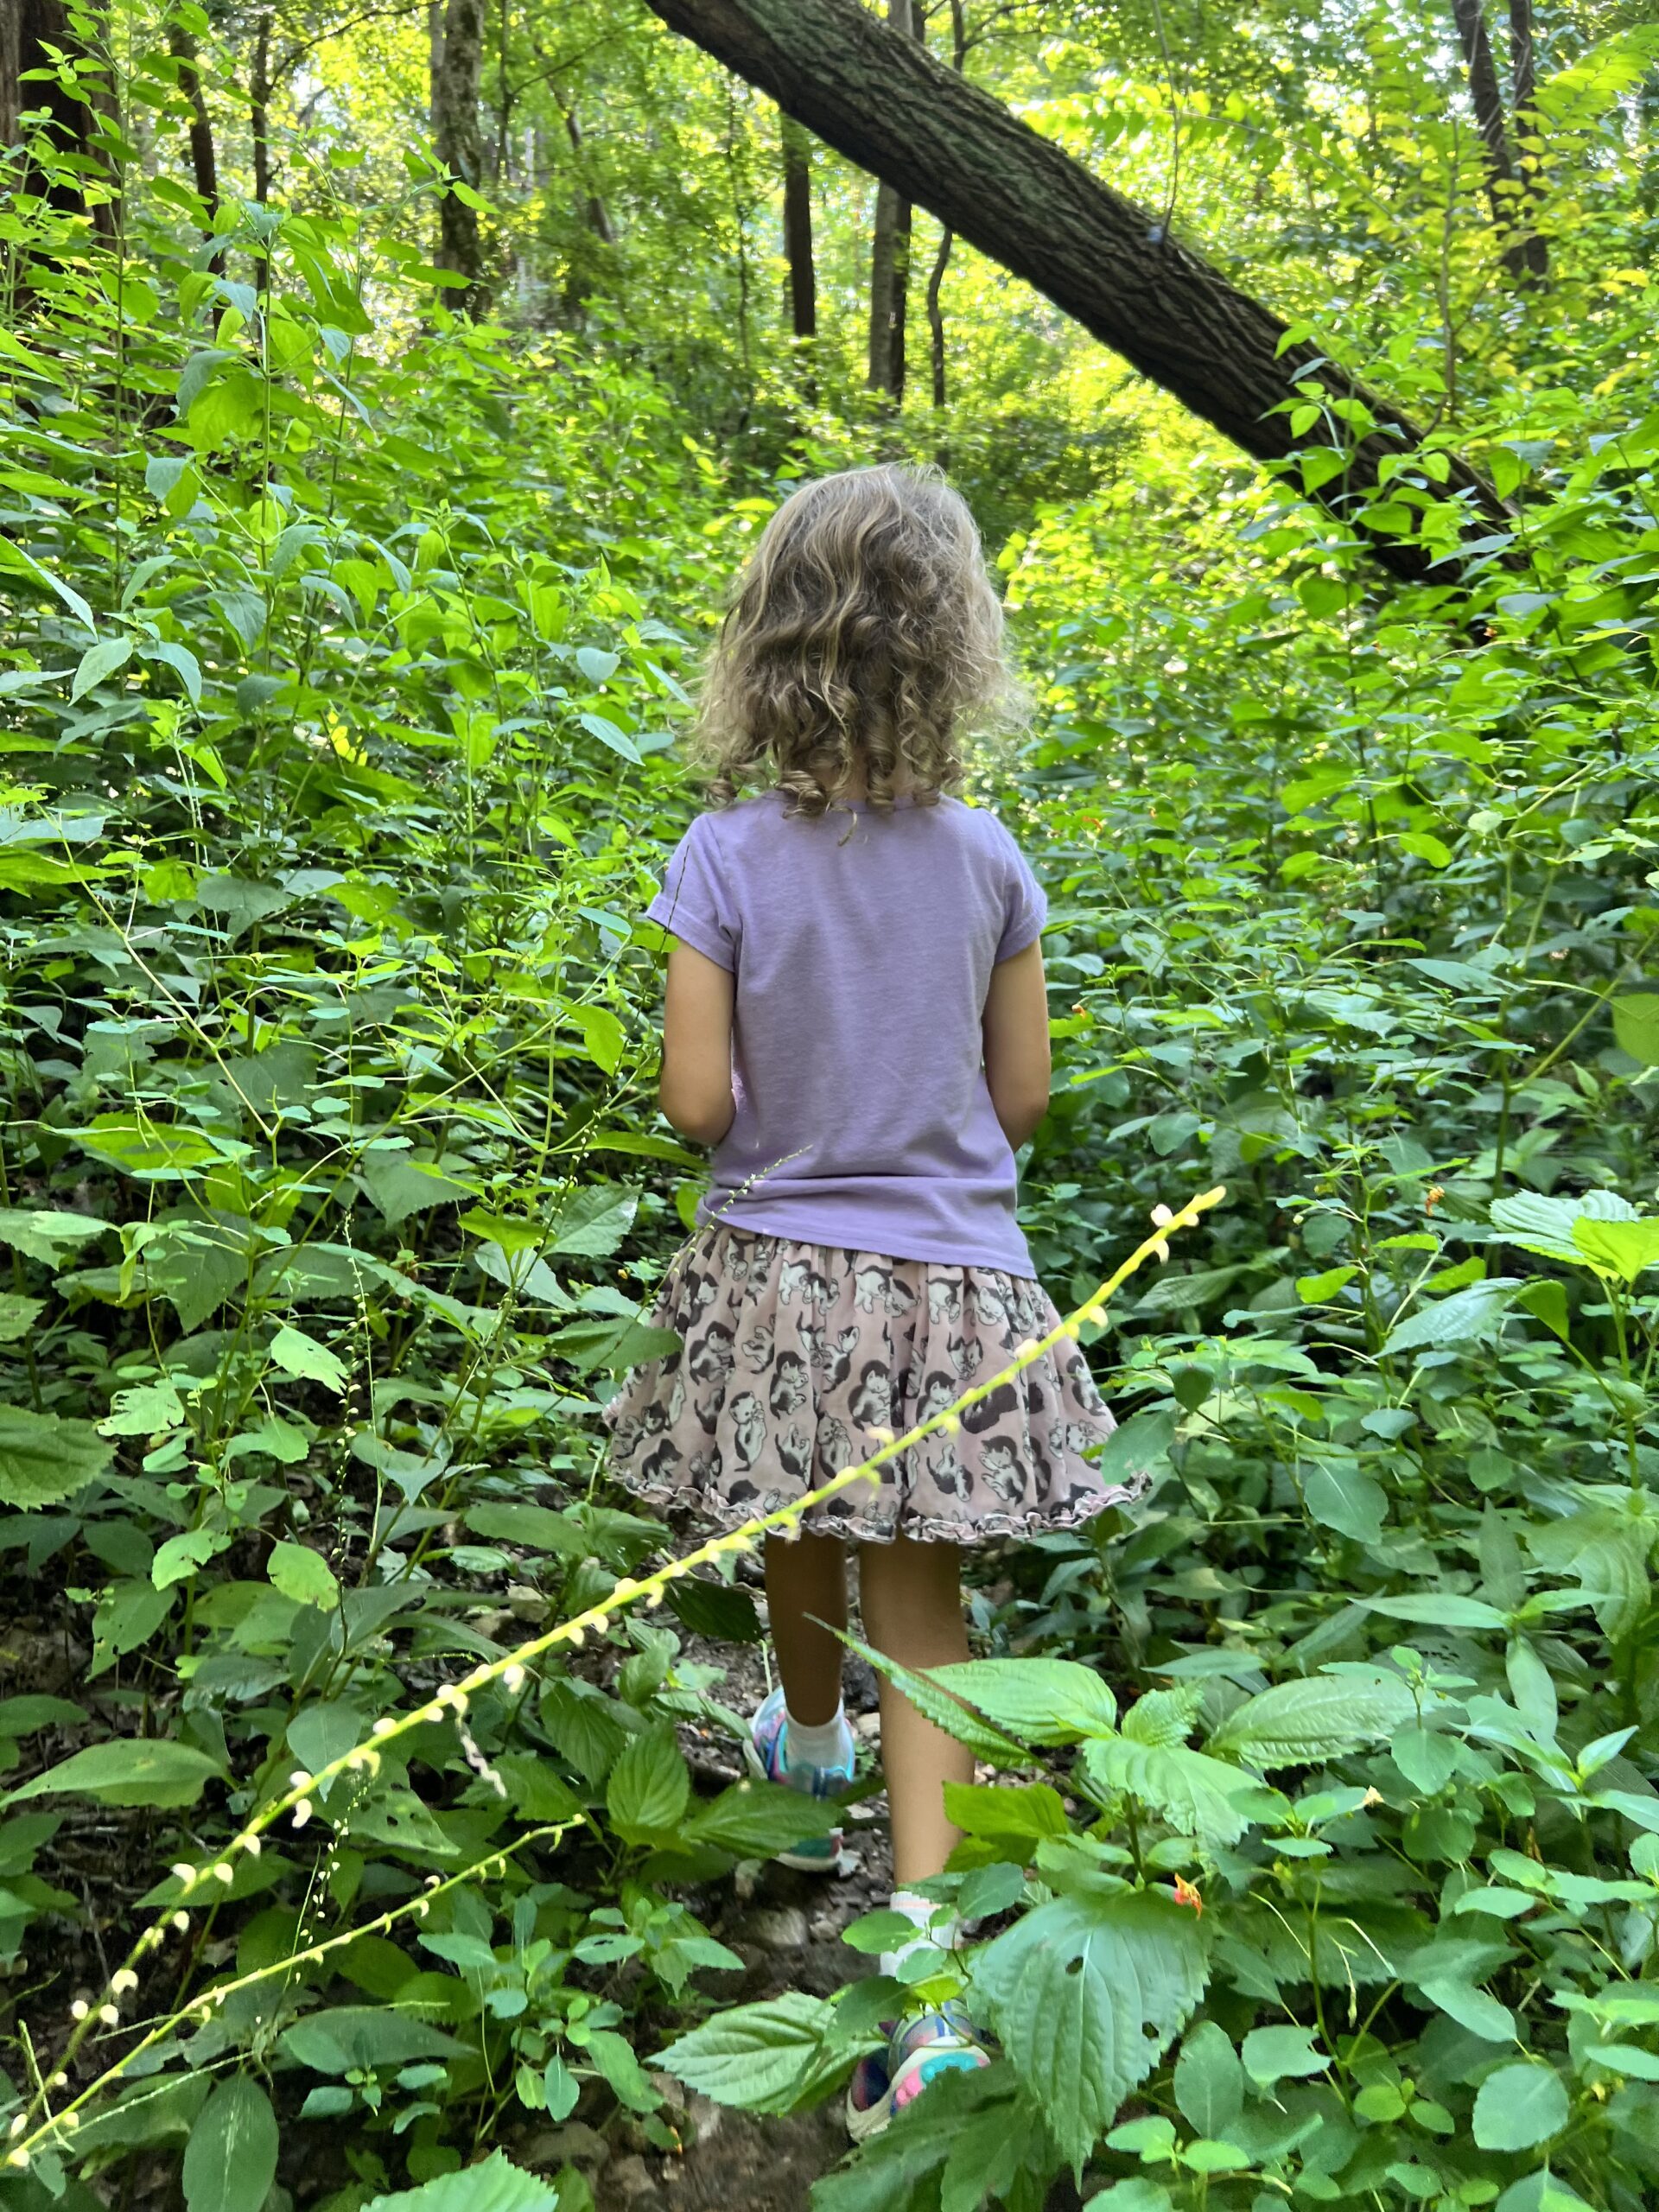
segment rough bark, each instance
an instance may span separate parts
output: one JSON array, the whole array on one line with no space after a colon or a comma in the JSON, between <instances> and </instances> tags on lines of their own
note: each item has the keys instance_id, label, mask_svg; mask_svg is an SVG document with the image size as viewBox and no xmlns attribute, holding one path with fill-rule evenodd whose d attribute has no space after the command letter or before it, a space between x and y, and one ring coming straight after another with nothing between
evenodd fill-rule
<instances>
[{"instance_id":1,"label":"rough bark","mask_svg":"<svg viewBox=\"0 0 1659 2212\"><path fill-rule=\"evenodd\" d=\"M95 79L86 101L74 97L53 79L22 81L29 73L52 66L48 47L73 57L90 52L71 23L64 0L0 0L0 149L18 144L22 114L47 111L51 140L61 152L102 162L97 118L118 120L117 96L107 75ZM119 220L118 203L87 194L69 174L43 176L36 164L26 161L10 168L5 181L8 192L41 192L51 206L65 212L84 208L98 236L107 244L115 239Z\"/></svg>"},{"instance_id":2,"label":"rough bark","mask_svg":"<svg viewBox=\"0 0 1659 2212\"><path fill-rule=\"evenodd\" d=\"M434 136L437 156L447 169L476 190L482 168L479 106L482 60L483 0L448 0L443 14L442 59L433 82ZM456 272L467 279L465 292L449 292L446 296L472 308L481 293L483 253L477 212L451 190L444 192L439 202L440 239L435 258L437 267Z\"/></svg>"},{"instance_id":3,"label":"rough bark","mask_svg":"<svg viewBox=\"0 0 1659 2212\"><path fill-rule=\"evenodd\" d=\"M942 410L947 398L947 354L941 291L953 248L954 234L947 226L943 230L926 289L926 312L930 333L932 406ZM958 75L964 72L967 47L965 16L963 0L949 0L951 35L951 66Z\"/></svg>"},{"instance_id":4,"label":"rough bark","mask_svg":"<svg viewBox=\"0 0 1659 2212\"><path fill-rule=\"evenodd\" d=\"M1428 573L1422 550L1354 517L1353 509L1375 493L1381 461L1411 452L1421 435L1408 416L1304 343L1284 346L1286 325L1268 307L1235 287L1198 254L1165 233L1160 220L1114 191L986 93L876 20L855 0L648 0L655 14L760 89L821 137L1052 299L1150 378L1257 459L1276 461L1323 439L1293 435L1284 404L1306 383L1332 400L1357 398L1370 409L1377 426L1358 439L1342 473L1311 495L1341 518L1392 572L1412 580ZM1473 535L1510 531L1514 513L1469 465L1451 455L1447 490L1464 497ZM1453 582L1452 563L1438 563L1433 580Z\"/></svg>"},{"instance_id":5,"label":"rough bark","mask_svg":"<svg viewBox=\"0 0 1659 2212\"><path fill-rule=\"evenodd\" d=\"M902 400L905 378L905 327L908 283L911 213L908 199L878 174L872 241L867 379L871 389L886 392L895 406ZM920 27L912 0L889 0L888 22L897 35L916 36Z\"/></svg>"},{"instance_id":6,"label":"rough bark","mask_svg":"<svg viewBox=\"0 0 1659 2212\"><path fill-rule=\"evenodd\" d=\"M190 105L192 117L188 141L194 188L206 212L205 236L213 238L219 205L215 145L199 67L199 49L194 35L176 18L169 22L167 31L168 48L176 67L178 86ZM226 259L222 247L213 256L210 265L215 272L222 272Z\"/></svg>"},{"instance_id":7,"label":"rough bark","mask_svg":"<svg viewBox=\"0 0 1659 2212\"><path fill-rule=\"evenodd\" d=\"M270 8L262 9L257 18L250 88L250 112L255 202L264 206L269 202L270 181L269 106L270 90L270 37L273 17Z\"/></svg>"},{"instance_id":8,"label":"rough bark","mask_svg":"<svg viewBox=\"0 0 1659 2212\"><path fill-rule=\"evenodd\" d=\"M1503 259L1511 276L1525 280L1541 274L1538 256L1544 242L1530 233L1496 66L1481 0L1452 0L1452 8L1484 157L1487 195L1494 225L1503 239ZM1528 21L1529 67L1530 53L1529 16Z\"/></svg>"},{"instance_id":9,"label":"rough bark","mask_svg":"<svg viewBox=\"0 0 1659 2212\"><path fill-rule=\"evenodd\" d=\"M1535 226L1543 191L1536 145L1543 124L1535 106L1535 61L1531 0L1509 0L1511 75L1511 110L1516 137L1516 167L1522 191L1520 215L1527 228L1523 251L1529 275L1541 281L1548 271L1548 243Z\"/></svg>"},{"instance_id":10,"label":"rough bark","mask_svg":"<svg viewBox=\"0 0 1659 2212\"><path fill-rule=\"evenodd\" d=\"M780 119L784 193L783 219L784 244L788 272L788 293L792 334L798 341L811 341L817 337L817 295L811 199L810 138L799 126L785 116Z\"/></svg>"}]
</instances>

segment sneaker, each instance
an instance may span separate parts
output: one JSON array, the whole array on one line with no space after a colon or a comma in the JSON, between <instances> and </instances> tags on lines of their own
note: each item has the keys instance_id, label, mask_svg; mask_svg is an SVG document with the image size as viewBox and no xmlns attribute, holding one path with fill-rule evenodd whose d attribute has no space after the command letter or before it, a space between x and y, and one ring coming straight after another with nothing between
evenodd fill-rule
<instances>
[{"instance_id":1,"label":"sneaker","mask_svg":"<svg viewBox=\"0 0 1659 2212\"><path fill-rule=\"evenodd\" d=\"M854 1778L855 1751L851 1729L843 1723L845 1755L833 1765L823 1766L789 1758L786 1738L786 1715L782 1688L772 1692L753 1719L750 1763L761 1777L817 1797L830 1796ZM823 1836L807 1838L776 1855L780 1864L805 1872L832 1873L841 1870L843 1835L838 1827Z\"/></svg>"},{"instance_id":2,"label":"sneaker","mask_svg":"<svg viewBox=\"0 0 1659 2212\"><path fill-rule=\"evenodd\" d=\"M845 2109L849 2131L855 2143L861 2143L880 2132L896 2114L919 2096L930 2082L947 2072L975 2069L990 2063L989 2054L959 1999L949 1999L939 2005L893 2024L886 2053L867 2054L855 2069L848 2089Z\"/></svg>"}]
</instances>

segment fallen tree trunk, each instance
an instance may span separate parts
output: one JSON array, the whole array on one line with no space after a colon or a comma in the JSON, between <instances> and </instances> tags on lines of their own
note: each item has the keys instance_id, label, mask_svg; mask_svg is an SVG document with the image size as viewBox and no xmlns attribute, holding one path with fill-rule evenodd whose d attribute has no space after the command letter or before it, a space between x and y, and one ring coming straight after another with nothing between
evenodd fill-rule
<instances>
[{"instance_id":1,"label":"fallen tree trunk","mask_svg":"<svg viewBox=\"0 0 1659 2212\"><path fill-rule=\"evenodd\" d=\"M655 13L837 149L1046 296L1133 365L1258 460L1273 461L1333 441L1328 421L1298 437L1281 404L1309 383L1327 403L1360 401L1376 425L1355 433L1345 467L1308 493L1337 515L1390 571L1406 580L1456 581L1456 560L1438 560L1382 520L1363 521L1357 512L1376 496L1382 461L1411 453L1421 434L1402 412L1303 343L1281 348L1286 322L1166 233L1160 219L1112 190L1055 144L852 0L647 0ZM1475 469L1451 454L1443 492L1460 495L1467 510L1466 547L1510 531L1515 515Z\"/></svg>"}]
</instances>

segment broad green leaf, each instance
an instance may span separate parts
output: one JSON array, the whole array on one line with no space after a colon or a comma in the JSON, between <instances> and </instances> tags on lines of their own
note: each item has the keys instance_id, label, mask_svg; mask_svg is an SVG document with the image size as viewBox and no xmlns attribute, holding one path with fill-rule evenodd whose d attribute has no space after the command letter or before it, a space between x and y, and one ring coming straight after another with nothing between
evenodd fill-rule
<instances>
[{"instance_id":1,"label":"broad green leaf","mask_svg":"<svg viewBox=\"0 0 1659 2212\"><path fill-rule=\"evenodd\" d=\"M1033 1764L1027 1750L940 1688L931 1675L912 1672L873 1649L849 1633L843 1632L843 1642L893 1683L927 1719L975 1751L976 1758L1001 1768L1018 1768Z\"/></svg>"},{"instance_id":2,"label":"broad green leaf","mask_svg":"<svg viewBox=\"0 0 1659 2212\"><path fill-rule=\"evenodd\" d=\"M639 1843L676 1830L687 1808L690 1790L690 1774L671 1728L659 1726L632 1739L609 1773L606 1801L611 1826L624 1841Z\"/></svg>"},{"instance_id":3,"label":"broad green leaf","mask_svg":"<svg viewBox=\"0 0 1659 2212\"><path fill-rule=\"evenodd\" d=\"M69 1726L84 1723L89 1717L85 1708L71 1700L48 1694L28 1694L0 1700L0 1738L21 1738L50 1726Z\"/></svg>"},{"instance_id":4,"label":"broad green leaf","mask_svg":"<svg viewBox=\"0 0 1659 2212\"><path fill-rule=\"evenodd\" d=\"M632 1223L639 1204L639 1193L609 1183L580 1186L567 1194L553 1209L549 1249L554 1254L593 1258L607 1258L615 1251Z\"/></svg>"},{"instance_id":5,"label":"broad green leaf","mask_svg":"<svg viewBox=\"0 0 1659 2212\"><path fill-rule=\"evenodd\" d=\"M340 1591L334 1574L322 1556L307 1545L281 1540L274 1545L266 1567L269 1579L278 1590L301 1605L332 1611L338 1604Z\"/></svg>"},{"instance_id":6,"label":"broad green leaf","mask_svg":"<svg viewBox=\"0 0 1659 2212\"><path fill-rule=\"evenodd\" d=\"M33 1510L65 1500L108 1470L114 1451L92 1421L12 1406L0 1407L0 1503Z\"/></svg>"},{"instance_id":7,"label":"broad green leaf","mask_svg":"<svg viewBox=\"0 0 1659 2212\"><path fill-rule=\"evenodd\" d=\"M835 2012L828 2002L803 1992L791 1991L774 1999L723 2011L676 2040L653 2058L652 2064L718 2103L760 2113L787 2112L823 2074L827 2053L834 2050Z\"/></svg>"},{"instance_id":8,"label":"broad green leaf","mask_svg":"<svg viewBox=\"0 0 1659 2212\"><path fill-rule=\"evenodd\" d=\"M1312 1520L1368 1546L1381 1543L1387 1516L1387 1496L1381 1484L1351 1458L1339 1461L1313 1461L1300 1476L1304 1505Z\"/></svg>"},{"instance_id":9,"label":"broad green leaf","mask_svg":"<svg viewBox=\"0 0 1659 2212\"><path fill-rule=\"evenodd\" d=\"M434 1161L420 1159L404 1150L367 1150L357 1163L357 1173L378 1210L392 1227L397 1226L412 1213L468 1200L474 1195L467 1185L449 1176Z\"/></svg>"},{"instance_id":10,"label":"broad green leaf","mask_svg":"<svg viewBox=\"0 0 1659 2212\"><path fill-rule=\"evenodd\" d=\"M585 1556L591 1548L582 1523L574 1515L535 1504L486 1501L469 1508L464 1516L466 1526L478 1535L542 1552L575 1560Z\"/></svg>"},{"instance_id":11,"label":"broad green leaf","mask_svg":"<svg viewBox=\"0 0 1659 2212\"><path fill-rule=\"evenodd\" d=\"M595 1005L569 1006L563 1009L563 1017L582 1031L587 1056L607 1075L614 1074L621 1058L626 1037L621 1022L611 1007Z\"/></svg>"},{"instance_id":12,"label":"broad green leaf","mask_svg":"<svg viewBox=\"0 0 1659 2212\"><path fill-rule=\"evenodd\" d=\"M975 1957L972 1986L1027 2095L1039 2104L1058 2147L1076 2170L1127 2096L1146 2078L1197 2003L1205 1980L1204 1950L1192 1913L1149 1892L1105 1897L1067 1896L1037 1907Z\"/></svg>"},{"instance_id":13,"label":"broad green leaf","mask_svg":"<svg viewBox=\"0 0 1659 2212\"><path fill-rule=\"evenodd\" d=\"M191 2132L182 2159L181 2181L187 2212L259 2212L276 2176L279 2144L277 2121L266 2091L246 2075L239 2075L216 2082Z\"/></svg>"},{"instance_id":14,"label":"broad green leaf","mask_svg":"<svg viewBox=\"0 0 1659 2212\"><path fill-rule=\"evenodd\" d=\"M1552 1197L1528 1191L1495 1200L1489 1211L1492 1225L1502 1232L1505 1242L1533 1253L1570 1263L1581 1264L1583 1256L1574 1240L1574 1226L1581 1220L1608 1222L1635 1221L1636 1208L1618 1192L1595 1189L1572 1198Z\"/></svg>"},{"instance_id":15,"label":"broad green leaf","mask_svg":"<svg viewBox=\"0 0 1659 2212\"><path fill-rule=\"evenodd\" d=\"M429 2059L445 2059L462 2054L465 2045L414 2014L391 2005L334 2007L308 2014L289 2027L278 2039L284 2053L313 2071L334 2075Z\"/></svg>"},{"instance_id":16,"label":"broad green leaf","mask_svg":"<svg viewBox=\"0 0 1659 2212\"><path fill-rule=\"evenodd\" d=\"M1478 2037L1497 2044L1514 2042L1517 2032L1515 2018L1508 2008L1486 1992L1456 1974L1424 1979L1417 1985L1429 2001Z\"/></svg>"},{"instance_id":17,"label":"broad green leaf","mask_svg":"<svg viewBox=\"0 0 1659 2212\"><path fill-rule=\"evenodd\" d=\"M696 1634L722 1642L754 1644L763 1640L764 1631L752 1597L746 1589L690 1574L677 1579L668 1586L667 1604L684 1625Z\"/></svg>"},{"instance_id":18,"label":"broad green leaf","mask_svg":"<svg viewBox=\"0 0 1659 2212\"><path fill-rule=\"evenodd\" d=\"M559 2212L567 2194L557 2181L514 2167L499 2149L480 2163L434 2177L415 2188L375 2196L362 2208L362 2212ZM550 2115L556 2121L568 2116L569 2106L558 2112L550 2107Z\"/></svg>"},{"instance_id":19,"label":"broad green leaf","mask_svg":"<svg viewBox=\"0 0 1659 2212\"><path fill-rule=\"evenodd\" d=\"M99 1116L83 1128L65 1131L87 1152L130 1176L181 1180L188 1172L218 1160L221 1155L211 1139L194 1127L168 1125L128 1115L112 1114Z\"/></svg>"},{"instance_id":20,"label":"broad green leaf","mask_svg":"<svg viewBox=\"0 0 1659 2212\"><path fill-rule=\"evenodd\" d=\"M1070 1833L1070 1826L1059 1793L1046 1783L1024 1785L982 1785L945 1783L944 1804L947 1819L969 1836L1033 1840L1045 1836L1064 1837Z\"/></svg>"},{"instance_id":21,"label":"broad green leaf","mask_svg":"<svg viewBox=\"0 0 1659 2212\"><path fill-rule=\"evenodd\" d=\"M0 1344L16 1343L29 1337L46 1309L45 1300L7 1292L0 1294Z\"/></svg>"},{"instance_id":22,"label":"broad green leaf","mask_svg":"<svg viewBox=\"0 0 1659 2212\"><path fill-rule=\"evenodd\" d=\"M27 1257L51 1266L59 1265L61 1255L111 1231L116 1224L94 1217L66 1211L25 1211L0 1208L0 1244L9 1245Z\"/></svg>"},{"instance_id":23,"label":"broad green leaf","mask_svg":"<svg viewBox=\"0 0 1659 2212\"><path fill-rule=\"evenodd\" d=\"M1571 2105L1567 2088L1554 2068L1524 2061L1501 2065L1482 2081L1475 2102L1472 2122L1475 2143L1482 2149L1512 2152L1534 2147L1559 2133L1567 2122Z\"/></svg>"},{"instance_id":24,"label":"broad green leaf","mask_svg":"<svg viewBox=\"0 0 1659 2212\"><path fill-rule=\"evenodd\" d=\"M1405 1681L1381 1675L1370 1681L1344 1675L1322 1675L1279 1684L1245 1700L1230 1714L1209 1740L1208 1751L1233 1757L1265 1771L1286 1765L1321 1764L1388 1737L1415 1708Z\"/></svg>"},{"instance_id":25,"label":"broad green leaf","mask_svg":"<svg viewBox=\"0 0 1659 2212\"><path fill-rule=\"evenodd\" d=\"M1618 1048L1646 1069L1659 1065L1659 995L1649 993L1630 994L1612 1001L1611 1008L1615 1039Z\"/></svg>"},{"instance_id":26,"label":"broad green leaf","mask_svg":"<svg viewBox=\"0 0 1659 2212\"><path fill-rule=\"evenodd\" d=\"M1282 1808L1282 1802L1241 1769L1185 1745L1150 1745L1122 1738L1090 1742L1083 1753L1083 1771L1090 1784L1104 1797L1115 1790L1127 1793L1182 1834L1221 1845L1237 1841L1250 1824Z\"/></svg>"},{"instance_id":27,"label":"broad green leaf","mask_svg":"<svg viewBox=\"0 0 1659 2212\"><path fill-rule=\"evenodd\" d=\"M283 1371L297 1378L315 1381L338 1394L345 1391L350 1371L335 1353L298 1329L286 1324L278 1330L270 1346L270 1359Z\"/></svg>"},{"instance_id":28,"label":"broad green leaf","mask_svg":"<svg viewBox=\"0 0 1659 2212\"><path fill-rule=\"evenodd\" d=\"M1224 2137L1241 2113L1243 2101L1244 2072L1230 2038L1215 2021L1205 2020L1186 2033L1173 2071L1173 2088L1178 2109L1201 2137L1214 2139Z\"/></svg>"},{"instance_id":29,"label":"broad green leaf","mask_svg":"<svg viewBox=\"0 0 1659 2212\"><path fill-rule=\"evenodd\" d=\"M120 1738L87 1747L5 1796L7 1805L48 1795L76 1795L116 1807L179 1808L194 1804L208 1781L219 1777L219 1768L206 1754L181 1742L168 1738Z\"/></svg>"},{"instance_id":30,"label":"broad green leaf","mask_svg":"<svg viewBox=\"0 0 1659 2212\"><path fill-rule=\"evenodd\" d=\"M147 1578L121 1580L111 1584L100 1597L93 1618L94 1654L92 1675L101 1674L118 1657L143 1645L157 1630L171 1611L175 1591L156 1586Z\"/></svg>"},{"instance_id":31,"label":"broad green leaf","mask_svg":"<svg viewBox=\"0 0 1659 2212\"><path fill-rule=\"evenodd\" d=\"M1573 1224L1573 1236L1579 1254L1600 1274L1617 1277L1631 1285L1643 1272L1659 1264L1659 1219L1649 1217L1631 1221L1607 1222L1580 1218Z\"/></svg>"},{"instance_id":32,"label":"broad green leaf","mask_svg":"<svg viewBox=\"0 0 1659 2212\"><path fill-rule=\"evenodd\" d=\"M1332 2062L1327 2055L1316 2049L1317 2030L1306 2026L1283 2024L1255 2028L1245 2036L1242 2048L1243 2069L1259 2087L1268 2088L1282 2078L1307 2076L1325 2070Z\"/></svg>"},{"instance_id":33,"label":"broad green leaf","mask_svg":"<svg viewBox=\"0 0 1659 2212\"><path fill-rule=\"evenodd\" d=\"M826 1835L837 1822L836 1810L825 1802L777 1784L756 1781L734 1783L685 1820L682 1832L687 1842L709 1845L744 1858L768 1858L809 1839Z\"/></svg>"},{"instance_id":34,"label":"broad green leaf","mask_svg":"<svg viewBox=\"0 0 1659 2212\"><path fill-rule=\"evenodd\" d=\"M1462 1593L1429 1591L1421 1592L1360 1599L1368 1610L1393 1618L1428 1626L1465 1629L1502 1629L1507 1625L1508 1615L1484 1601Z\"/></svg>"},{"instance_id":35,"label":"broad green leaf","mask_svg":"<svg viewBox=\"0 0 1659 2212\"><path fill-rule=\"evenodd\" d=\"M583 1371L597 1369L616 1373L678 1352L683 1340L677 1332L624 1316L591 1319L568 1324L553 1333L549 1343L557 1356Z\"/></svg>"},{"instance_id":36,"label":"broad green leaf","mask_svg":"<svg viewBox=\"0 0 1659 2212\"><path fill-rule=\"evenodd\" d=\"M131 657L133 647L130 639L117 638L102 640L88 648L80 658L71 687L70 703L75 703L99 683L124 668Z\"/></svg>"},{"instance_id":37,"label":"broad green leaf","mask_svg":"<svg viewBox=\"0 0 1659 2212\"><path fill-rule=\"evenodd\" d=\"M1445 1298L1414 1309L1390 1330L1382 1349L1385 1355L1412 1350L1434 1350L1484 1340L1496 1335L1501 1328L1511 1291L1517 1287L1517 1278L1497 1277L1477 1282Z\"/></svg>"},{"instance_id":38,"label":"broad green leaf","mask_svg":"<svg viewBox=\"0 0 1659 2212\"><path fill-rule=\"evenodd\" d=\"M115 1394L110 1415L97 1425L101 1434L118 1437L153 1437L184 1423L184 1406L171 1382L138 1385Z\"/></svg>"},{"instance_id":39,"label":"broad green leaf","mask_svg":"<svg viewBox=\"0 0 1659 2212\"><path fill-rule=\"evenodd\" d=\"M1116 1724L1116 1703L1109 1686L1095 1670L1071 1660L1036 1657L984 1660L950 1664L930 1669L930 1679L940 1688L963 1699L1012 1737L1034 1745L1060 1745L1111 1732Z\"/></svg>"},{"instance_id":40,"label":"broad green leaf","mask_svg":"<svg viewBox=\"0 0 1659 2212\"><path fill-rule=\"evenodd\" d=\"M380 1789L370 1799L352 1806L346 1821L347 1834L385 1845L395 1852L413 1854L419 1864L430 1858L448 1859L456 1856L458 1847L445 1832L425 1803L412 1789L398 1784Z\"/></svg>"}]
</instances>

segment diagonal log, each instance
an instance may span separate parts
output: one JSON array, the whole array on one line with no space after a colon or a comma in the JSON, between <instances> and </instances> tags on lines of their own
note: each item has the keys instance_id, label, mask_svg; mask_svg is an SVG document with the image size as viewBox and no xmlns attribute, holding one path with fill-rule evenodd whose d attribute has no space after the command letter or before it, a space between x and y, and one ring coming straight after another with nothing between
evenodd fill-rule
<instances>
[{"instance_id":1,"label":"diagonal log","mask_svg":"<svg viewBox=\"0 0 1659 2212\"><path fill-rule=\"evenodd\" d=\"M1040 291L1141 372L1253 456L1268 462L1333 440L1328 422L1297 438L1280 405L1309 381L1332 402L1359 399L1377 426L1356 437L1345 469L1312 493L1396 577L1452 583L1458 566L1357 513L1376 493L1381 461L1416 449L1422 433L1403 412L1303 342L1281 349L1285 321L1169 234L1160 219L1119 194L984 91L957 76L915 41L898 35L855 0L647 0L653 12L844 155ZM1468 513L1465 549L1509 536L1516 517L1487 481L1459 455L1448 454L1445 492L1460 496Z\"/></svg>"}]
</instances>

